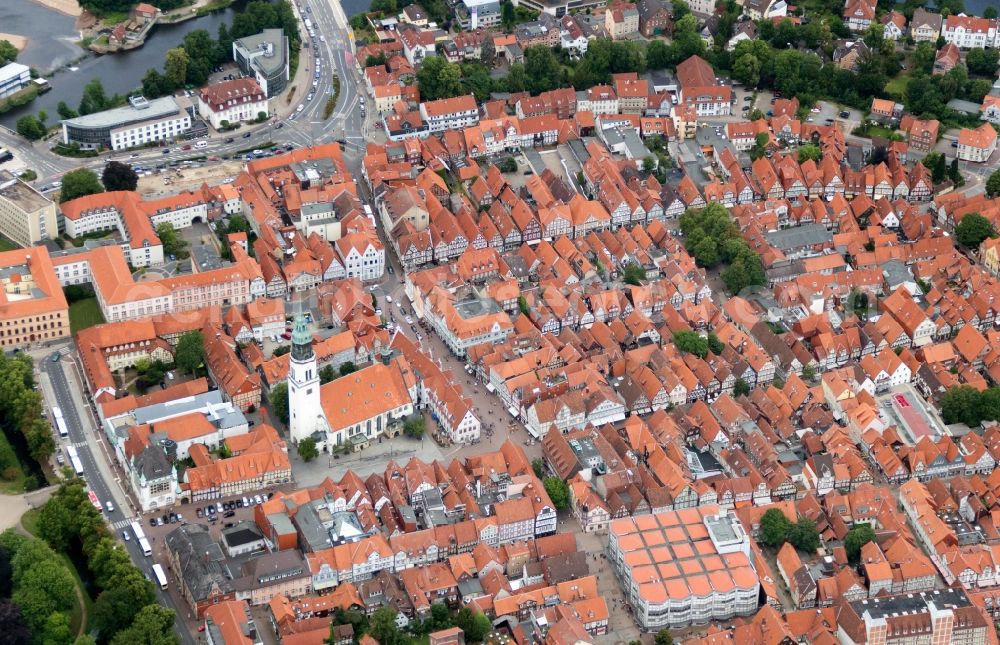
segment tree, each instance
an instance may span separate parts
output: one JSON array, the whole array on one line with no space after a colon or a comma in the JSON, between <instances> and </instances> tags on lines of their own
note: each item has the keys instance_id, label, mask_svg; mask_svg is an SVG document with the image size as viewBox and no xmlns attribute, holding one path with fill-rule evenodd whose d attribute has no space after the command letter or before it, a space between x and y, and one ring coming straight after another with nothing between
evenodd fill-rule
<instances>
[{"instance_id":1,"label":"tree","mask_svg":"<svg viewBox=\"0 0 1000 645\"><path fill-rule=\"evenodd\" d=\"M673 639L668 629L660 629L656 634L654 638L654 645L673 645Z\"/></svg>"},{"instance_id":2,"label":"tree","mask_svg":"<svg viewBox=\"0 0 1000 645\"><path fill-rule=\"evenodd\" d=\"M512 30L516 23L516 14L514 6L510 0L502 0L501 5L501 20L504 31L509 32Z\"/></svg>"},{"instance_id":3,"label":"tree","mask_svg":"<svg viewBox=\"0 0 1000 645\"><path fill-rule=\"evenodd\" d=\"M144 96L148 98L156 98L169 94L172 90L169 80L164 77L158 70L151 68L147 70L142 80L142 88Z\"/></svg>"},{"instance_id":4,"label":"tree","mask_svg":"<svg viewBox=\"0 0 1000 645\"><path fill-rule=\"evenodd\" d=\"M984 18L992 20L997 18L998 14L998 9L994 6L987 6L983 13Z\"/></svg>"},{"instance_id":5,"label":"tree","mask_svg":"<svg viewBox=\"0 0 1000 645\"><path fill-rule=\"evenodd\" d=\"M399 632L396 622L397 611L391 607L386 606L378 609L373 613L369 622L369 633L382 645L401 645L407 641Z\"/></svg>"},{"instance_id":6,"label":"tree","mask_svg":"<svg viewBox=\"0 0 1000 645\"><path fill-rule=\"evenodd\" d=\"M806 144L798 147L798 159L800 163L810 160L817 161L817 162L821 159L822 153L818 145L812 144Z\"/></svg>"},{"instance_id":7,"label":"tree","mask_svg":"<svg viewBox=\"0 0 1000 645\"><path fill-rule=\"evenodd\" d=\"M742 378L737 378L734 384L733 392L733 396L740 397L738 396L749 395L750 390L749 384Z\"/></svg>"},{"instance_id":8,"label":"tree","mask_svg":"<svg viewBox=\"0 0 1000 645\"><path fill-rule=\"evenodd\" d=\"M673 333L673 338L675 346L679 349L697 356L703 359L707 356L709 349L709 340L692 330L684 329Z\"/></svg>"},{"instance_id":9,"label":"tree","mask_svg":"<svg viewBox=\"0 0 1000 645\"><path fill-rule=\"evenodd\" d=\"M952 161L949 167L948 176L955 186L959 187L965 184L965 180L960 171L957 157L952 160Z\"/></svg>"},{"instance_id":10,"label":"tree","mask_svg":"<svg viewBox=\"0 0 1000 645\"><path fill-rule=\"evenodd\" d=\"M491 622L483 613L474 611L468 607L464 607L456 614L455 621L455 625L463 630L466 640L470 642L481 642L492 628Z\"/></svg>"},{"instance_id":11,"label":"tree","mask_svg":"<svg viewBox=\"0 0 1000 645\"><path fill-rule=\"evenodd\" d=\"M0 40L0 66L4 66L15 61L19 53L17 48L8 40Z\"/></svg>"},{"instance_id":12,"label":"tree","mask_svg":"<svg viewBox=\"0 0 1000 645\"><path fill-rule=\"evenodd\" d=\"M14 604L7 598L0 598L0 645L17 645L30 642L32 637L30 631L24 624L20 608Z\"/></svg>"},{"instance_id":13,"label":"tree","mask_svg":"<svg viewBox=\"0 0 1000 645\"><path fill-rule=\"evenodd\" d=\"M184 372L194 374L203 364L205 356L204 349L204 340L202 332L197 330L184 333L178 341L175 351L175 362L178 368Z\"/></svg>"},{"instance_id":14,"label":"tree","mask_svg":"<svg viewBox=\"0 0 1000 645\"><path fill-rule=\"evenodd\" d=\"M761 62L752 54L747 53L737 58L733 66L732 74L735 79L743 83L749 87L757 87L759 82L762 66Z\"/></svg>"},{"instance_id":15,"label":"tree","mask_svg":"<svg viewBox=\"0 0 1000 645\"><path fill-rule=\"evenodd\" d=\"M672 17L675 22L679 21L686 16L692 14L688 3L684 0L672 0L671 4L672 6Z\"/></svg>"},{"instance_id":16,"label":"tree","mask_svg":"<svg viewBox=\"0 0 1000 645\"><path fill-rule=\"evenodd\" d=\"M974 387L963 385L948 390L941 398L941 413L946 424L963 423L971 427L977 426L981 423L979 393Z\"/></svg>"},{"instance_id":17,"label":"tree","mask_svg":"<svg viewBox=\"0 0 1000 645\"><path fill-rule=\"evenodd\" d=\"M170 222L162 222L156 226L156 233L160 240L165 254L173 256L177 258L183 258L189 255L187 251L188 244Z\"/></svg>"},{"instance_id":18,"label":"tree","mask_svg":"<svg viewBox=\"0 0 1000 645\"><path fill-rule=\"evenodd\" d=\"M57 112L62 119L70 119L75 118L79 115L77 111L67 105L64 101L60 101L57 106Z\"/></svg>"},{"instance_id":19,"label":"tree","mask_svg":"<svg viewBox=\"0 0 1000 645\"><path fill-rule=\"evenodd\" d=\"M42 642L46 645L70 645L73 641L74 636L70 628L69 618L67 614L60 612L53 612L46 621L42 629Z\"/></svg>"},{"instance_id":20,"label":"tree","mask_svg":"<svg viewBox=\"0 0 1000 645\"><path fill-rule=\"evenodd\" d=\"M358 370L354 363L350 361L347 361L340 365L339 370L340 376L345 376L354 372Z\"/></svg>"},{"instance_id":21,"label":"tree","mask_svg":"<svg viewBox=\"0 0 1000 645\"><path fill-rule=\"evenodd\" d=\"M669 48L664 41L657 39L652 41L647 45L646 56L646 63L649 70L662 70L669 66L672 62L672 56Z\"/></svg>"},{"instance_id":22,"label":"tree","mask_svg":"<svg viewBox=\"0 0 1000 645\"><path fill-rule=\"evenodd\" d=\"M810 364L804 366L802 370L802 378L807 382L811 381L815 379L816 373L814 366Z\"/></svg>"},{"instance_id":23,"label":"tree","mask_svg":"<svg viewBox=\"0 0 1000 645\"><path fill-rule=\"evenodd\" d=\"M100 183L96 174L90 170L85 168L81 168L65 174L62 179L62 183L60 191L60 204L80 197L103 192L103 188Z\"/></svg>"},{"instance_id":24,"label":"tree","mask_svg":"<svg viewBox=\"0 0 1000 645\"><path fill-rule=\"evenodd\" d=\"M725 346L715 333L716 332L709 332L707 336L708 349L714 354L719 355L723 352Z\"/></svg>"},{"instance_id":25,"label":"tree","mask_svg":"<svg viewBox=\"0 0 1000 645\"><path fill-rule=\"evenodd\" d=\"M623 279L628 284L637 286L641 285L642 281L646 276L645 272L640 265L634 262L629 262L624 266L623 273Z\"/></svg>"},{"instance_id":26,"label":"tree","mask_svg":"<svg viewBox=\"0 0 1000 645\"><path fill-rule=\"evenodd\" d=\"M46 133L46 129L44 125L38 118L33 115L25 115L17 120L16 127L18 134L32 141L38 140L44 137Z\"/></svg>"},{"instance_id":27,"label":"tree","mask_svg":"<svg viewBox=\"0 0 1000 645\"><path fill-rule=\"evenodd\" d=\"M988 197L992 198L1000 195L1000 169L992 173L988 179L985 186L986 193Z\"/></svg>"},{"instance_id":28,"label":"tree","mask_svg":"<svg viewBox=\"0 0 1000 645\"><path fill-rule=\"evenodd\" d=\"M434 100L454 97L466 93L461 81L461 71L459 66L448 62L443 56L434 56L426 59L417 73L417 82L420 88L421 98L425 100Z\"/></svg>"},{"instance_id":29,"label":"tree","mask_svg":"<svg viewBox=\"0 0 1000 645\"><path fill-rule=\"evenodd\" d=\"M530 312L530 308L528 304L527 300L522 294L518 298L518 307L521 314L527 316Z\"/></svg>"},{"instance_id":30,"label":"tree","mask_svg":"<svg viewBox=\"0 0 1000 645\"><path fill-rule=\"evenodd\" d=\"M543 481L543 485L553 504L557 510L565 510L569 505L569 489L566 483L560 477L546 477Z\"/></svg>"},{"instance_id":31,"label":"tree","mask_svg":"<svg viewBox=\"0 0 1000 645\"><path fill-rule=\"evenodd\" d=\"M966 66L969 72L980 75L992 77L996 75L998 63L1000 63L1000 53L995 49L971 48L966 57Z\"/></svg>"},{"instance_id":32,"label":"tree","mask_svg":"<svg viewBox=\"0 0 1000 645\"><path fill-rule=\"evenodd\" d=\"M504 173L512 173L517 171L517 164L513 157L505 157L498 166L499 170Z\"/></svg>"},{"instance_id":33,"label":"tree","mask_svg":"<svg viewBox=\"0 0 1000 645\"><path fill-rule=\"evenodd\" d=\"M845 537L844 542L845 550L850 561L855 563L859 561L862 547L866 544L875 540L876 535L870 524L858 524L851 529Z\"/></svg>"},{"instance_id":34,"label":"tree","mask_svg":"<svg viewBox=\"0 0 1000 645\"><path fill-rule=\"evenodd\" d=\"M530 46L525 51L525 72L528 78L530 91L534 94L545 92L556 88L562 85L562 66L549 46Z\"/></svg>"},{"instance_id":35,"label":"tree","mask_svg":"<svg viewBox=\"0 0 1000 645\"><path fill-rule=\"evenodd\" d=\"M301 440L298 444L297 450L300 457L307 463L319 456L319 452L316 446L315 440L311 437L308 437Z\"/></svg>"},{"instance_id":36,"label":"tree","mask_svg":"<svg viewBox=\"0 0 1000 645\"><path fill-rule=\"evenodd\" d=\"M101 181L107 191L132 191L136 190L138 179L138 175L130 165L117 161L110 161L105 167L101 177Z\"/></svg>"},{"instance_id":37,"label":"tree","mask_svg":"<svg viewBox=\"0 0 1000 645\"><path fill-rule=\"evenodd\" d=\"M85 115L105 110L108 106L109 102L105 93L102 82L99 78L94 78L84 87L84 91L78 111L80 115Z\"/></svg>"},{"instance_id":38,"label":"tree","mask_svg":"<svg viewBox=\"0 0 1000 645\"><path fill-rule=\"evenodd\" d=\"M792 525L789 519L785 516L783 512L775 508L766 511L762 516L760 521L759 538L762 543L768 546L775 548L781 546L786 540Z\"/></svg>"},{"instance_id":39,"label":"tree","mask_svg":"<svg viewBox=\"0 0 1000 645\"><path fill-rule=\"evenodd\" d=\"M178 637L172 632L176 613L172 610L155 604L149 604L142 608L136 616L130 627L118 632L111 641L111 645L133 645L137 643L144 645L176 645L179 641Z\"/></svg>"},{"instance_id":40,"label":"tree","mask_svg":"<svg viewBox=\"0 0 1000 645\"><path fill-rule=\"evenodd\" d=\"M421 439L425 433L426 427L426 423L424 417L421 415L415 415L405 420L403 431L405 435L414 439Z\"/></svg>"},{"instance_id":41,"label":"tree","mask_svg":"<svg viewBox=\"0 0 1000 645\"><path fill-rule=\"evenodd\" d=\"M274 386L271 390L268 399L271 409L273 413L281 423L287 426L289 422L288 389L286 381Z\"/></svg>"},{"instance_id":42,"label":"tree","mask_svg":"<svg viewBox=\"0 0 1000 645\"><path fill-rule=\"evenodd\" d=\"M542 478L545 473L545 467L544 462L541 458L537 458L532 461L532 467L533 471L537 477Z\"/></svg>"},{"instance_id":43,"label":"tree","mask_svg":"<svg viewBox=\"0 0 1000 645\"><path fill-rule=\"evenodd\" d=\"M185 85L187 77L187 71L190 60L188 54L183 47L177 47L167 51L164 69L164 76L171 87L175 89L181 88Z\"/></svg>"},{"instance_id":44,"label":"tree","mask_svg":"<svg viewBox=\"0 0 1000 645\"><path fill-rule=\"evenodd\" d=\"M790 543L798 549L806 553L812 554L816 552L820 545L819 534L814 521L806 517L802 517L792 526L788 534L788 539Z\"/></svg>"},{"instance_id":45,"label":"tree","mask_svg":"<svg viewBox=\"0 0 1000 645\"><path fill-rule=\"evenodd\" d=\"M333 365L325 365L319 372L320 381L321 385L332 381L336 379L337 375Z\"/></svg>"},{"instance_id":46,"label":"tree","mask_svg":"<svg viewBox=\"0 0 1000 645\"><path fill-rule=\"evenodd\" d=\"M977 248L988 237L992 237L995 233L992 223L989 220L977 213L972 213L963 217L961 221L955 229L956 237L960 244L968 248Z\"/></svg>"}]
</instances>

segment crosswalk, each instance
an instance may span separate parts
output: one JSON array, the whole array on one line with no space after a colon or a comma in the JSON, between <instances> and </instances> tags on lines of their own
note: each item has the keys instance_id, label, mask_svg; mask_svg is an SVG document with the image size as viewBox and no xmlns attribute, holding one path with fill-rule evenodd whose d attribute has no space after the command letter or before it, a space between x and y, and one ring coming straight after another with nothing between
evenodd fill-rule
<instances>
[{"instance_id":1,"label":"crosswalk","mask_svg":"<svg viewBox=\"0 0 1000 645\"><path fill-rule=\"evenodd\" d=\"M130 525L131 519L122 519L114 522L110 524L113 530L121 530L126 528Z\"/></svg>"}]
</instances>

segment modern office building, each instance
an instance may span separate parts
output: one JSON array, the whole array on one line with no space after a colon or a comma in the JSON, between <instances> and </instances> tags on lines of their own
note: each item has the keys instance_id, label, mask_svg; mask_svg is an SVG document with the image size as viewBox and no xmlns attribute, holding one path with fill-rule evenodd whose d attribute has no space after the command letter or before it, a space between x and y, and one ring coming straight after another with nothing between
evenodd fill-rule
<instances>
[{"instance_id":1,"label":"modern office building","mask_svg":"<svg viewBox=\"0 0 1000 645\"><path fill-rule=\"evenodd\" d=\"M289 81L289 43L281 29L267 29L258 34L233 41L233 58L243 73L255 78L269 99L274 97L285 89Z\"/></svg>"},{"instance_id":2,"label":"modern office building","mask_svg":"<svg viewBox=\"0 0 1000 645\"><path fill-rule=\"evenodd\" d=\"M0 350L28 347L35 343L46 342L67 337L70 333L68 306L48 252L44 246L0 252Z\"/></svg>"},{"instance_id":3,"label":"modern office building","mask_svg":"<svg viewBox=\"0 0 1000 645\"><path fill-rule=\"evenodd\" d=\"M62 121L64 144L78 143L84 149L105 149L122 150L160 141L170 140L189 132L193 123L188 111L180 107L172 96L149 100L139 96L129 98L129 105Z\"/></svg>"},{"instance_id":4,"label":"modern office building","mask_svg":"<svg viewBox=\"0 0 1000 645\"><path fill-rule=\"evenodd\" d=\"M55 204L30 186L6 171L0 171L0 234L22 247L29 247L58 236L58 220Z\"/></svg>"},{"instance_id":5,"label":"modern office building","mask_svg":"<svg viewBox=\"0 0 1000 645\"><path fill-rule=\"evenodd\" d=\"M20 63L12 62L0 68L0 99L4 99L20 91L32 83L32 81L29 67Z\"/></svg>"},{"instance_id":6,"label":"modern office building","mask_svg":"<svg viewBox=\"0 0 1000 645\"><path fill-rule=\"evenodd\" d=\"M654 632L662 628L676 629L753 614L757 610L760 582L751 562L749 538L738 519L715 505L612 520L609 526L609 558L641 629Z\"/></svg>"}]
</instances>

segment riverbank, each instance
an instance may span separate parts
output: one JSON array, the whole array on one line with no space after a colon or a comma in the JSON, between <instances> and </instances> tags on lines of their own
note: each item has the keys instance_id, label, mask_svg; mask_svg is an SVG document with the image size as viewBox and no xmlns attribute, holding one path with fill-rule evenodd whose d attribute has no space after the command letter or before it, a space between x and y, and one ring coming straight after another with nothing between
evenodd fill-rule
<instances>
[{"instance_id":1,"label":"riverbank","mask_svg":"<svg viewBox=\"0 0 1000 645\"><path fill-rule=\"evenodd\" d=\"M24 36L13 34L0 32L0 40L5 40L11 43L19 51L23 51L29 42L28 38Z\"/></svg>"},{"instance_id":2,"label":"riverbank","mask_svg":"<svg viewBox=\"0 0 1000 645\"><path fill-rule=\"evenodd\" d=\"M84 12L76 0L32 0L39 4L65 15L73 17L78 17Z\"/></svg>"}]
</instances>

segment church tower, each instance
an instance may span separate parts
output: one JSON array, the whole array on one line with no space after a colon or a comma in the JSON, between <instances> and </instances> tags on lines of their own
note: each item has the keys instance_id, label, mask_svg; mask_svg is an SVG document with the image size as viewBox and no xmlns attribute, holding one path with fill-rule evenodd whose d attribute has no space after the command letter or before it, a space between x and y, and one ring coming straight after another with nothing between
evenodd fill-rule
<instances>
[{"instance_id":1,"label":"church tower","mask_svg":"<svg viewBox=\"0 0 1000 645\"><path fill-rule=\"evenodd\" d=\"M303 318L300 314L295 319L287 380L288 388L289 426L292 441L296 443L311 435L324 424L319 423L322 412L320 397L320 382L315 354L312 347L312 337Z\"/></svg>"}]
</instances>

